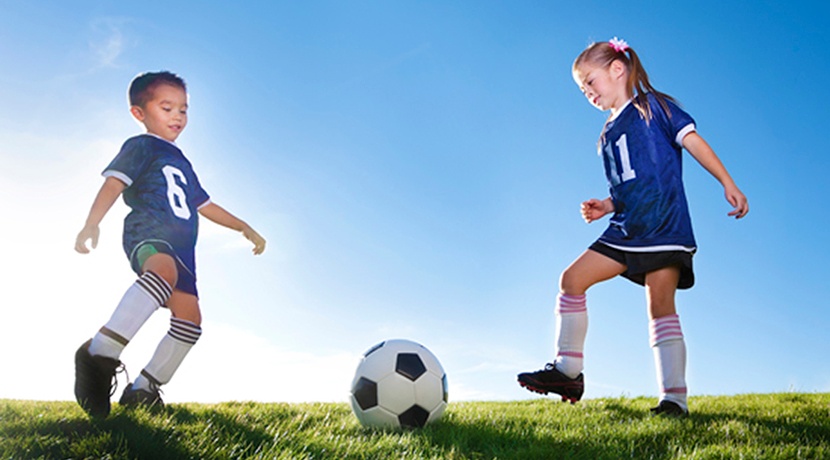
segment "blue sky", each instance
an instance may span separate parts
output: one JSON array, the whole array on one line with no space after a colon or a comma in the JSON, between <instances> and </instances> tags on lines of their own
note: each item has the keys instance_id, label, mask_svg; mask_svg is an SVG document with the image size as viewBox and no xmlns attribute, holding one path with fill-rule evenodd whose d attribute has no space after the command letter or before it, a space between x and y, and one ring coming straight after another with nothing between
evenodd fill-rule
<instances>
[{"instance_id":1,"label":"blue sky","mask_svg":"<svg viewBox=\"0 0 830 460\"><path fill-rule=\"evenodd\" d=\"M628 41L642 58L655 87L680 99L749 199L751 213L740 222L730 219L721 186L686 154L685 178L699 249L695 259L697 286L676 296L689 350L688 381L691 395L830 390L827 246L827 158L820 144L830 65L830 7L821 2L698 2L680 7L670 2L379 2L254 2L231 6L224 2L142 2L141 10L121 2L0 2L0 211L5 217L0 366L8 376L0 386L0 398L72 400L73 350L103 324L133 278L120 247L122 203L106 216L98 249L86 257L73 253L73 240L103 179L99 175L125 139L142 131L126 110L126 85L140 71L169 69L189 82L190 123L178 141L214 200L246 220L269 240L266 254L254 258L242 237L206 222L203 226L197 253L205 334L165 391L167 401L344 401L361 352L383 339L406 338L430 347L448 371L451 400L510 400L536 397L514 383L517 372L538 369L553 357L554 299L559 273L600 234L607 222L584 224L578 211L581 200L608 195L595 143L606 115L589 106L570 77L572 59L590 42L618 36ZM593 288L588 297L590 324L586 347L586 397L657 395L643 289L619 278ZM167 312L157 313L122 355L132 375L137 375L167 327Z\"/></svg>"}]
</instances>

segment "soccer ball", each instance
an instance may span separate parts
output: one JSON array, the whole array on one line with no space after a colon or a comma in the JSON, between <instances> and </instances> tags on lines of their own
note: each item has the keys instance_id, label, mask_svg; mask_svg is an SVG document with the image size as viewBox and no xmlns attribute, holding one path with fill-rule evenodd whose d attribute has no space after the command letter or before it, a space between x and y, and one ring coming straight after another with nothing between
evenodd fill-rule
<instances>
[{"instance_id":1,"label":"soccer ball","mask_svg":"<svg viewBox=\"0 0 830 460\"><path fill-rule=\"evenodd\" d=\"M358 366L351 387L350 401L353 411L362 425L370 427L422 427L440 418L448 404L447 380L445 372L436 357L424 346L408 340L396 339L382 342L369 349L365 354Z\"/></svg>"}]
</instances>

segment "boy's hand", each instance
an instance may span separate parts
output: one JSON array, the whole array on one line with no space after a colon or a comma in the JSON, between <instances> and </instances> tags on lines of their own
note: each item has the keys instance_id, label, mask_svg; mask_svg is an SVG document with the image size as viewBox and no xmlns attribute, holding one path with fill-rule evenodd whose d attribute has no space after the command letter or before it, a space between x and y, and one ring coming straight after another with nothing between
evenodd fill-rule
<instances>
[{"instance_id":1,"label":"boy's hand","mask_svg":"<svg viewBox=\"0 0 830 460\"><path fill-rule=\"evenodd\" d=\"M76 238L75 246L75 250L81 254L85 254L90 252L86 245L86 241L91 239L91 245L94 250L97 246L100 231L98 226L90 226L92 227L85 226L79 233Z\"/></svg>"},{"instance_id":2,"label":"boy's hand","mask_svg":"<svg viewBox=\"0 0 830 460\"><path fill-rule=\"evenodd\" d=\"M254 247L252 251L254 255L259 255L264 251L266 243L264 238L261 236L246 223L231 214L226 210L214 202L211 202L206 205L199 208L200 214L213 222L236 231L241 231L244 237L253 243Z\"/></svg>"},{"instance_id":3,"label":"boy's hand","mask_svg":"<svg viewBox=\"0 0 830 460\"><path fill-rule=\"evenodd\" d=\"M735 208L727 216L734 216L737 220L743 217L748 213L749 209L748 201L744 194L734 185L731 185L724 188L726 200Z\"/></svg>"},{"instance_id":4,"label":"boy's hand","mask_svg":"<svg viewBox=\"0 0 830 460\"><path fill-rule=\"evenodd\" d=\"M258 255L264 252L266 244L265 239L249 226L246 225L242 230L243 236L254 244L252 251L254 255Z\"/></svg>"},{"instance_id":5,"label":"boy's hand","mask_svg":"<svg viewBox=\"0 0 830 460\"><path fill-rule=\"evenodd\" d=\"M593 198L586 201L581 204L581 213L584 220L588 223L590 223L601 218L607 214L614 211L613 203L611 202L610 198L603 200Z\"/></svg>"}]
</instances>

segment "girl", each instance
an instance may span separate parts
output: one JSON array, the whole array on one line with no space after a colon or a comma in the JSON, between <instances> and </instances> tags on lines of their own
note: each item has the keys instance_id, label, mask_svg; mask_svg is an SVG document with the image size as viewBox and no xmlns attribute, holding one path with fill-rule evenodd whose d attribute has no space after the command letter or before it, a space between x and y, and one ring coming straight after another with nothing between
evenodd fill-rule
<instances>
[{"instance_id":1,"label":"girl","mask_svg":"<svg viewBox=\"0 0 830 460\"><path fill-rule=\"evenodd\" d=\"M581 398L584 390L583 370L583 348L588 323L585 293L592 285L620 275L645 287L650 324L650 343L653 349L660 395L659 405L651 409L652 413L673 416L688 416L685 375L686 347L675 305L675 290L693 287L692 257L696 247L682 181L682 148L686 150L723 185L726 200L735 208L727 215L742 219L749 210L747 200L712 149L696 131L693 119L678 106L673 98L654 89L636 53L626 42L615 38L609 41L592 44L577 57L572 70L575 81L592 106L610 113L598 141L611 196L602 200L593 198L581 204L582 218L589 223L611 213L609 226L601 236L561 274L555 314L557 318L555 361L539 371L519 374L518 381L525 389L544 394L552 392L573 403Z\"/></svg>"}]
</instances>

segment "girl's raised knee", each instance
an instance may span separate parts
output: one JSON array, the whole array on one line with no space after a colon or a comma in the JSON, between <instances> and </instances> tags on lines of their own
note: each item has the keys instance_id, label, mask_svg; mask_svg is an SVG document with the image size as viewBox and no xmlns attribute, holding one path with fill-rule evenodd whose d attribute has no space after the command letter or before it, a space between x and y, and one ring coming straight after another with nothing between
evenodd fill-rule
<instances>
[{"instance_id":1,"label":"girl's raised knee","mask_svg":"<svg viewBox=\"0 0 830 460\"><path fill-rule=\"evenodd\" d=\"M582 286L582 283L580 279L570 274L568 270L565 270L560 277L559 284L559 292L563 294L572 295L580 295L585 293L586 288Z\"/></svg>"}]
</instances>

